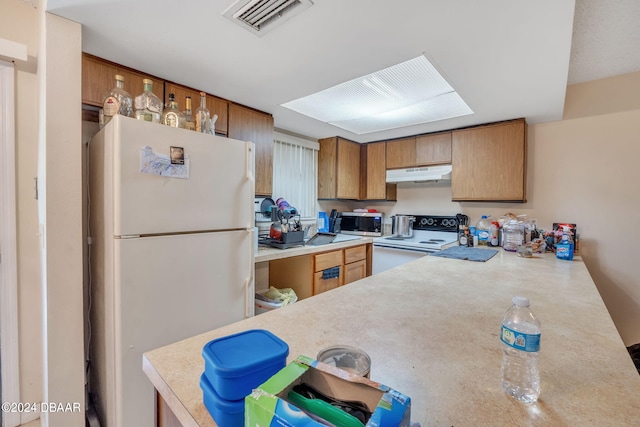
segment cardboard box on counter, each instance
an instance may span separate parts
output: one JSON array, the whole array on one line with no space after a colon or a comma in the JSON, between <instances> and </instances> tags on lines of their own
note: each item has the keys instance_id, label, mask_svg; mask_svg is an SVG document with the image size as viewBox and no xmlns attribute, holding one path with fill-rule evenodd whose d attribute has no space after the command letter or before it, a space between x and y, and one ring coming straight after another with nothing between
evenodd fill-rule
<instances>
[{"instance_id":1,"label":"cardboard box on counter","mask_svg":"<svg viewBox=\"0 0 640 427\"><path fill-rule=\"evenodd\" d=\"M290 394L294 388L299 391L302 384L306 384L321 394L343 402L357 402L364 405L371 413L365 423L358 424L352 419L343 420L336 425L348 426L365 425L369 427L401 427L410 426L411 398L387 386L325 364L304 356L300 356L252 392L245 400L245 425L267 427L272 425L318 427L327 425L313 419L307 412L326 414L324 404L320 405L319 399L312 399L317 406L305 412L290 402L295 397L295 393ZM330 416L335 416L335 409L329 408ZM326 419L325 414L320 417Z\"/></svg>"}]
</instances>

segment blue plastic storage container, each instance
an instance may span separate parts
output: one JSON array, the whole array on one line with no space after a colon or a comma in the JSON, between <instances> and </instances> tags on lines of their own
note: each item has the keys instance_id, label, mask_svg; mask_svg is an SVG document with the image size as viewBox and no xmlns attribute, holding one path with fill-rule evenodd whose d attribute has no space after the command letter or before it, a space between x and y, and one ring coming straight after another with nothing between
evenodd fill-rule
<instances>
[{"instance_id":1,"label":"blue plastic storage container","mask_svg":"<svg viewBox=\"0 0 640 427\"><path fill-rule=\"evenodd\" d=\"M254 389L272 376L285 366L289 349L286 343L273 334L266 330L254 329L213 340L206 344L203 349L203 357L205 361L205 375L212 387L221 398L232 401L242 399Z\"/></svg>"},{"instance_id":2,"label":"blue plastic storage container","mask_svg":"<svg viewBox=\"0 0 640 427\"><path fill-rule=\"evenodd\" d=\"M205 406L219 427L242 427L244 423L244 399L230 401L221 398L215 391L203 372L200 381L200 386L203 391L203 401Z\"/></svg>"}]
</instances>

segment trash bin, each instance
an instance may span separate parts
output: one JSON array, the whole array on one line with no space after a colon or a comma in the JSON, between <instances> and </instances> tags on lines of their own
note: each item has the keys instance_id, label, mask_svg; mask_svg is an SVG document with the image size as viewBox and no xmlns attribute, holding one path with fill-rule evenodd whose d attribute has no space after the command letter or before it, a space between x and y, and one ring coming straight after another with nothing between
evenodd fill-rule
<instances>
[{"instance_id":1,"label":"trash bin","mask_svg":"<svg viewBox=\"0 0 640 427\"><path fill-rule=\"evenodd\" d=\"M259 291L255 293L255 315L262 314L285 306L297 302L297 296L293 290L289 288L279 289L270 286L271 289Z\"/></svg>"},{"instance_id":2,"label":"trash bin","mask_svg":"<svg viewBox=\"0 0 640 427\"><path fill-rule=\"evenodd\" d=\"M640 374L640 343L627 347L627 349L637 369L639 374Z\"/></svg>"}]
</instances>

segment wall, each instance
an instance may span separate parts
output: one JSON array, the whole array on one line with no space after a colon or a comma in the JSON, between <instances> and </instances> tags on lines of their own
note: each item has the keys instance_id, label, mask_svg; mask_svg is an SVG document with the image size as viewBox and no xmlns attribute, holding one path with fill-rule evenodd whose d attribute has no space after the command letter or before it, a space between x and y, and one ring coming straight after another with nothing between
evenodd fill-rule
<instances>
[{"instance_id":1,"label":"wall","mask_svg":"<svg viewBox=\"0 0 640 427\"><path fill-rule=\"evenodd\" d=\"M44 314L43 401L76 404L80 410L71 412L45 412L40 415L43 426L84 426L84 360L83 271L83 238L82 170L81 117L79 109L81 102L81 24L45 12L42 6L39 11L41 33L38 71L40 94L38 170L40 195L38 202L40 227L42 231L44 248L41 260L44 295L43 302Z\"/></svg>"},{"instance_id":2,"label":"wall","mask_svg":"<svg viewBox=\"0 0 640 427\"><path fill-rule=\"evenodd\" d=\"M34 179L37 175L38 122L38 81L36 73L39 42L38 10L32 6L13 0L0 0L0 37L27 45L28 62L16 61L15 65L16 73L15 95L16 101L16 187L17 209L19 329L20 398L22 402L42 402L42 356L43 352L42 337L42 293L38 255L40 244ZM23 419L28 420L28 415L24 414Z\"/></svg>"},{"instance_id":3,"label":"wall","mask_svg":"<svg viewBox=\"0 0 640 427\"><path fill-rule=\"evenodd\" d=\"M450 215L460 212L469 216L474 223L484 214L499 216L508 212L530 215L538 220L539 227L547 229L555 222L577 222L580 238L580 251L626 346L640 342L640 264L632 256L638 253L637 244L640 240L640 229L633 220L640 209L637 184L640 180L640 168L636 165L640 154L637 126L640 121L640 112L636 88L640 87L640 72L627 75L568 87L566 107L577 118L528 126L528 151L527 202L521 204L499 203L463 203L451 202L451 187L444 184L403 184L398 187L398 202L371 203L319 202L324 211L333 207L344 210L360 207L376 208L389 216L395 214L433 214ZM594 115L594 109L584 103L595 91L601 94L597 101L599 106L608 105L613 112L606 114L601 111ZM619 111L625 105L629 110Z\"/></svg>"}]
</instances>

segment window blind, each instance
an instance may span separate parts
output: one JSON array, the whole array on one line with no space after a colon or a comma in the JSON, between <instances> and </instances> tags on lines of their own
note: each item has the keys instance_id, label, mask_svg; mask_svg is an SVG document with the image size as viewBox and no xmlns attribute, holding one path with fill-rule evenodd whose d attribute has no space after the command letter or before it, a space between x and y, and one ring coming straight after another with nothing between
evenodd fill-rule
<instances>
[{"instance_id":1,"label":"window blind","mask_svg":"<svg viewBox=\"0 0 640 427\"><path fill-rule=\"evenodd\" d=\"M276 200L281 197L298 210L302 219L315 219L316 215L317 187L317 159L318 143L280 133L275 131L274 136L273 161L273 198Z\"/></svg>"}]
</instances>

